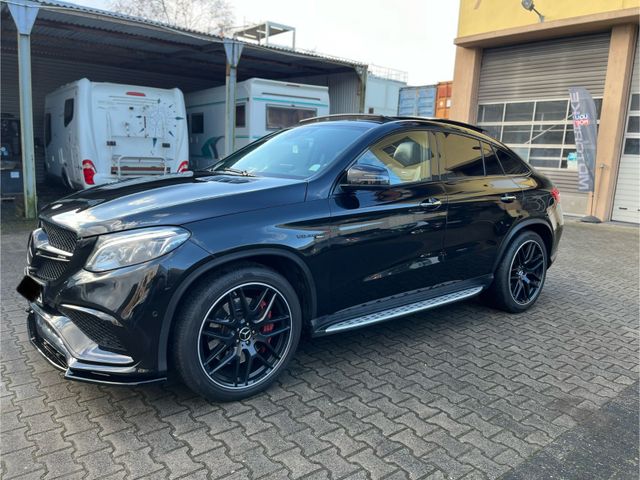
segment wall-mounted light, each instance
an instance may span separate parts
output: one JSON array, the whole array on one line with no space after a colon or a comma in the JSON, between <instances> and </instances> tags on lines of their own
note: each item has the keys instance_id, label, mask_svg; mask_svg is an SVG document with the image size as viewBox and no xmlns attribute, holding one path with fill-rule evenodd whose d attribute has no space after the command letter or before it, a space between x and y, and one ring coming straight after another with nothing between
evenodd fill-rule
<instances>
[{"instance_id":1,"label":"wall-mounted light","mask_svg":"<svg viewBox=\"0 0 640 480\"><path fill-rule=\"evenodd\" d=\"M544 17L541 13L536 10L533 0L521 0L522 7L528 11L532 11L536 13L538 16L540 22L544 22Z\"/></svg>"}]
</instances>

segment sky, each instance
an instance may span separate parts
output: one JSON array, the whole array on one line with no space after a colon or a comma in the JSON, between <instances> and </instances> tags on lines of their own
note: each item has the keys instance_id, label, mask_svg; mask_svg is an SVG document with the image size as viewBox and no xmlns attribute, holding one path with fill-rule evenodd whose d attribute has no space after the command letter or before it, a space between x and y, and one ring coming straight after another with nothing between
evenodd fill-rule
<instances>
[{"instance_id":1,"label":"sky","mask_svg":"<svg viewBox=\"0 0 640 480\"><path fill-rule=\"evenodd\" d=\"M452 80L455 51L453 43L457 28L459 0L229 0L234 11L236 24L243 25L269 20L296 28L296 47L321 53L408 72L408 85L423 85ZM108 8L109 0L70 0L85 5L100 8ZM291 41L288 34L282 34L282 43L289 45ZM279 43L277 35L272 42Z\"/></svg>"}]
</instances>

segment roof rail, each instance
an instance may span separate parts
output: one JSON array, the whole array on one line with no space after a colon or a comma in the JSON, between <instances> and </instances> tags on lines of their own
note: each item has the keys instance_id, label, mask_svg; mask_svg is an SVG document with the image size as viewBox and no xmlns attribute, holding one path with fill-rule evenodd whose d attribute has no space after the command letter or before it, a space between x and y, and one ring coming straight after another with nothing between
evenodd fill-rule
<instances>
[{"instance_id":1,"label":"roof rail","mask_svg":"<svg viewBox=\"0 0 640 480\"><path fill-rule=\"evenodd\" d=\"M459 121L442 118L428 117L404 116L391 117L396 120L409 120L422 121L433 122L466 128L480 133L485 133L486 130L478 126Z\"/></svg>"},{"instance_id":2,"label":"roof rail","mask_svg":"<svg viewBox=\"0 0 640 480\"><path fill-rule=\"evenodd\" d=\"M378 121L382 123L392 121L394 117L389 117L381 115L369 114L347 113L349 114L333 114L322 116L313 117L305 119L299 121L300 124L323 122L324 121L351 120Z\"/></svg>"},{"instance_id":3,"label":"roof rail","mask_svg":"<svg viewBox=\"0 0 640 480\"><path fill-rule=\"evenodd\" d=\"M350 120L373 121L383 123L395 121L413 121L433 123L437 123L465 128L481 133L487 132L483 128L463 122L448 119L431 117L405 116L390 116L370 114L347 113L349 114L335 114L313 117L302 120L298 123L302 124L342 120Z\"/></svg>"}]
</instances>

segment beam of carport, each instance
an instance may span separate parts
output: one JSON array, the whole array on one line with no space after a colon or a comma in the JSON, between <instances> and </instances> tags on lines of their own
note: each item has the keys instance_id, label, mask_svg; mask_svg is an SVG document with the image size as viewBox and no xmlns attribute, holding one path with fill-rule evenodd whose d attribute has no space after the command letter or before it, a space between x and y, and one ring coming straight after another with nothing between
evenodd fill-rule
<instances>
[{"instance_id":1,"label":"beam of carport","mask_svg":"<svg viewBox=\"0 0 640 480\"><path fill-rule=\"evenodd\" d=\"M235 122L236 112L235 107L236 91L237 69L238 64L243 48L243 44L233 39L224 39L224 46L227 60L226 73L226 92L225 115L225 156L231 155L235 148Z\"/></svg>"},{"instance_id":2,"label":"beam of carport","mask_svg":"<svg viewBox=\"0 0 640 480\"><path fill-rule=\"evenodd\" d=\"M27 219L35 219L37 215L36 172L35 162L32 96L31 67L30 35L39 10L39 5L28 0L14 0L8 6L17 29L18 44L19 82L21 133L21 144L24 199L24 214Z\"/></svg>"}]
</instances>

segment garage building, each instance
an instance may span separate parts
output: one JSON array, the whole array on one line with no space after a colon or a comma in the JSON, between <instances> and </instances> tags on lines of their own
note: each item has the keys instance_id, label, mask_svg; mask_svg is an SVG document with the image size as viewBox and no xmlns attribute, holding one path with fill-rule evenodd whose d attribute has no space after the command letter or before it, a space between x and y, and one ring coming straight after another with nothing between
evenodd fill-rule
<instances>
[{"instance_id":1,"label":"garage building","mask_svg":"<svg viewBox=\"0 0 640 480\"><path fill-rule=\"evenodd\" d=\"M479 124L492 135L510 146L532 165L547 174L561 190L564 212L579 215L593 215L600 219L640 223L640 77L637 47L639 0L569 0L560 2L548 0L529 2L493 0L461 0L452 103L452 118ZM593 194L578 192L578 176L568 87L585 87L595 100L599 116L595 184Z\"/></svg>"}]
</instances>

